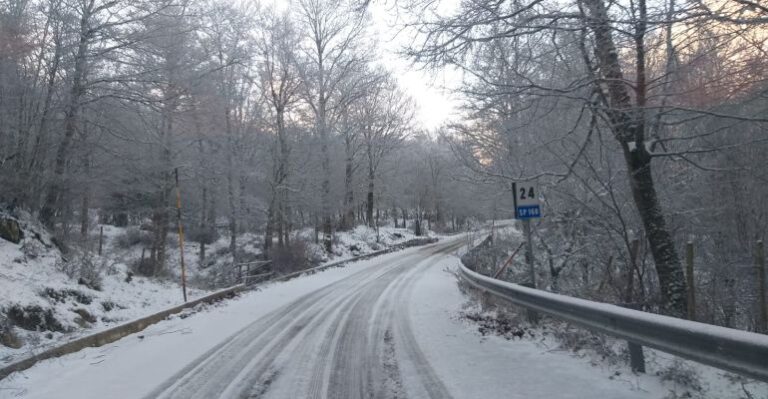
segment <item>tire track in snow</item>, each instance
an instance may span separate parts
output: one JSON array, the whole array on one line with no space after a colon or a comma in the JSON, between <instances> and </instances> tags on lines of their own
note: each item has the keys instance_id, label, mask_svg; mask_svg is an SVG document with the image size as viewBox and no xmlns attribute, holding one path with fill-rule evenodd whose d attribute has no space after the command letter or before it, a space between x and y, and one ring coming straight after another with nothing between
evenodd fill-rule
<instances>
[{"instance_id":1,"label":"tire track in snow","mask_svg":"<svg viewBox=\"0 0 768 399\"><path fill-rule=\"evenodd\" d=\"M406 389L399 374L397 359L403 358L418 370L419 383L429 398L447 398L451 397L416 344L407 310L407 301L416 279L428 268L441 260L439 254L456 249L457 243L427 248L396 260L369 267L307 295L259 319L210 350L152 392L147 398L282 398L291 397L314 398L404 398Z\"/></svg>"}]
</instances>

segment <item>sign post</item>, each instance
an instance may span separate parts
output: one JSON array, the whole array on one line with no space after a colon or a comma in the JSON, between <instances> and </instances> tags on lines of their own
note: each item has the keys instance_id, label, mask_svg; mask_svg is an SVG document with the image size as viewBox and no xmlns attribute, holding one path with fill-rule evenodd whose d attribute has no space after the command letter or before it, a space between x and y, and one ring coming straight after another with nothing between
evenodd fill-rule
<instances>
[{"instance_id":1,"label":"sign post","mask_svg":"<svg viewBox=\"0 0 768 399\"><path fill-rule=\"evenodd\" d=\"M528 265L529 273L529 286L536 289L536 281L531 226L531 219L541 217L541 206L538 197L538 188L532 183L513 183L512 188L514 195L515 218L522 221L524 234L526 242L526 247L525 258ZM528 316L530 322L535 324L538 320L537 312L529 311Z\"/></svg>"}]
</instances>

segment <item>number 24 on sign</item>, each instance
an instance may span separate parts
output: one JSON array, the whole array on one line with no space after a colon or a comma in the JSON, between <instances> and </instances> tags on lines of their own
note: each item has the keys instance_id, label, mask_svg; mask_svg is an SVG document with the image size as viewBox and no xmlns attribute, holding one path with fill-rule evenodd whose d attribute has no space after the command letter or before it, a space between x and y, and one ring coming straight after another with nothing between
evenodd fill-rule
<instances>
[{"instance_id":1,"label":"number 24 on sign","mask_svg":"<svg viewBox=\"0 0 768 399\"><path fill-rule=\"evenodd\" d=\"M536 189L534 185L530 183L513 183L514 200L515 212L516 218L521 219L537 218L541 217L540 203L536 195Z\"/></svg>"}]
</instances>

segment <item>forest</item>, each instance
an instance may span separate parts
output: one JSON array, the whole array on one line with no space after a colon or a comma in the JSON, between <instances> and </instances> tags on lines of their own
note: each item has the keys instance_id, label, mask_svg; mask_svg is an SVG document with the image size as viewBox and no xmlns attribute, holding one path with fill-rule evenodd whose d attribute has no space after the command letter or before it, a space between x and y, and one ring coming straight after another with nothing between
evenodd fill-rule
<instances>
[{"instance_id":1,"label":"forest","mask_svg":"<svg viewBox=\"0 0 768 399\"><path fill-rule=\"evenodd\" d=\"M62 251L97 251L97 225L138 226L148 237L139 272L155 277L168 272L167 253L179 219L203 262L207 245L226 236L231 263L238 263L245 234L257 234L261 257L270 259L301 250L306 239L332 253L336 234L359 226L408 228L416 235L465 231L483 221L511 218L511 182L537 182L544 214L533 226L536 266L543 289L590 298L747 330L767 329L755 264L768 226L768 146L768 8L758 0L474 0L448 5L436 0L300 0L275 4L228 0L0 0L0 203L10 215L27 213L45 225ZM400 33L408 37L400 54L415 67L429 71L450 70L462 78L451 88L461 101L460 119L426 130L416 116L417 100L381 59L371 9L380 6L397 13ZM685 263L695 264L695 279L686 279ZM505 278L520 282L515 266Z\"/></svg>"},{"instance_id":2,"label":"forest","mask_svg":"<svg viewBox=\"0 0 768 399\"><path fill-rule=\"evenodd\" d=\"M449 146L414 120L414 101L398 84L395 77L376 58L376 39L369 31L370 15L364 8L338 1L307 0L286 8L245 2L199 1L11 1L0 2L2 56L0 63L0 200L9 210L21 209L37 216L63 247L93 248L92 228L100 222L118 226L140 225L152 234L145 273L159 276L166 268L167 236L176 228L176 184L180 189L183 220L189 240L200 245L200 257L205 257L205 247L224 233L230 238L230 252L238 262L238 236L248 231L263 234L263 254L269 258L272 247L289 247L295 232L309 226L330 253L333 233L364 224L373 227L386 223L423 228L460 230L470 219L485 218L487 205L470 198L470 187L452 178L460 164L452 160Z\"/></svg>"}]
</instances>

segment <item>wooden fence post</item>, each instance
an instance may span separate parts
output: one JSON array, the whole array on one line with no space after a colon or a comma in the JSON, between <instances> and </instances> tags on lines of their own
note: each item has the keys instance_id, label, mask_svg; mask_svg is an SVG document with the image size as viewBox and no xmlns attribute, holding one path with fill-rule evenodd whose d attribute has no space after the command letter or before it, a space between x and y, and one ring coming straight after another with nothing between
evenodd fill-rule
<instances>
[{"instance_id":1,"label":"wooden fence post","mask_svg":"<svg viewBox=\"0 0 768 399\"><path fill-rule=\"evenodd\" d=\"M686 245L686 270L687 292L687 309L688 319L695 321L696 319L695 283L694 280L694 250L692 241L688 241Z\"/></svg>"}]
</instances>

